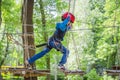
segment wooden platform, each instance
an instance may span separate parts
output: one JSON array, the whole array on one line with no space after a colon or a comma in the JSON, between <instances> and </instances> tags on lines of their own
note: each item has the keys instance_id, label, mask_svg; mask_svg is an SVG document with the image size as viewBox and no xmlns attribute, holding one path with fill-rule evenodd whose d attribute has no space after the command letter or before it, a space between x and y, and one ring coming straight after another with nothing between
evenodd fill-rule
<instances>
[{"instance_id":1,"label":"wooden platform","mask_svg":"<svg viewBox=\"0 0 120 80\"><path fill-rule=\"evenodd\" d=\"M60 70L66 75L80 75L82 76L86 73L84 71L80 70Z\"/></svg>"},{"instance_id":2,"label":"wooden platform","mask_svg":"<svg viewBox=\"0 0 120 80\"><path fill-rule=\"evenodd\" d=\"M120 70L120 66L113 66L112 69L115 70Z\"/></svg>"},{"instance_id":3,"label":"wooden platform","mask_svg":"<svg viewBox=\"0 0 120 80\"><path fill-rule=\"evenodd\" d=\"M106 70L107 74L113 76L119 76L120 74L120 70Z\"/></svg>"},{"instance_id":4,"label":"wooden platform","mask_svg":"<svg viewBox=\"0 0 120 80\"><path fill-rule=\"evenodd\" d=\"M1 70L1 72L9 72L15 76L29 77L33 77L42 76L47 76L45 75L50 74L50 70L37 70L24 68L10 68L7 70Z\"/></svg>"},{"instance_id":5,"label":"wooden platform","mask_svg":"<svg viewBox=\"0 0 120 80\"><path fill-rule=\"evenodd\" d=\"M4 70L0 70L0 72L4 73L8 73L8 72L12 74L14 75L12 76L16 76L29 77L34 77L41 76L45 76L49 74L50 74L50 70L38 70L23 68L11 68L13 67L9 68L6 70L2 69ZM67 76L68 75L79 75L83 76L85 73L84 71L80 70L59 70L62 72Z\"/></svg>"}]
</instances>

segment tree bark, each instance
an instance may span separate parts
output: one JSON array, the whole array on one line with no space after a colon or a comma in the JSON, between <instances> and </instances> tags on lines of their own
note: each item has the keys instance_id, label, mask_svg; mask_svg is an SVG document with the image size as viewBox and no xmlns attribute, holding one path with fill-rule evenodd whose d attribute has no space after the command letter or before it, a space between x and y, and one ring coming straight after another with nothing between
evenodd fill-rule
<instances>
[{"instance_id":1,"label":"tree bark","mask_svg":"<svg viewBox=\"0 0 120 80\"><path fill-rule=\"evenodd\" d=\"M24 35L23 36L24 51L24 64L27 69L27 64L26 66L25 62L28 58L33 56L35 54L35 50L34 49L30 49L30 48L34 48L34 39L33 34L34 36L33 32L34 34L33 29L33 20L32 22L33 10L34 0L24 0L22 12L22 25L23 23L22 30ZM24 80L37 80L37 77L31 77L29 76L28 78L24 78ZM33 65L32 63L32 67L35 67L34 63ZM29 34L31 35L28 35Z\"/></svg>"},{"instance_id":2,"label":"tree bark","mask_svg":"<svg viewBox=\"0 0 120 80\"><path fill-rule=\"evenodd\" d=\"M42 27L43 31L44 41L47 42L48 38L48 36L46 30L46 21L44 9L43 1L41 0L39 2L41 15L42 21ZM46 59L47 69L50 69L50 56L48 55L47 54ZM48 73L46 80L50 80L50 75Z\"/></svg>"}]
</instances>

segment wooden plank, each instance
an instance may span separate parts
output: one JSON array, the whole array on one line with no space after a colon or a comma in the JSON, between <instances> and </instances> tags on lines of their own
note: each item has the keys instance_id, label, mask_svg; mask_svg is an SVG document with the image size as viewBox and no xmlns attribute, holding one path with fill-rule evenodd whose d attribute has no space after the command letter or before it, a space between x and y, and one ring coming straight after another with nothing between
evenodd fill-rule
<instances>
[{"instance_id":1,"label":"wooden plank","mask_svg":"<svg viewBox=\"0 0 120 80\"><path fill-rule=\"evenodd\" d=\"M37 70L33 69L21 68L10 68L7 70L0 70L0 72L8 73L9 72L15 76L20 76L28 78L29 77L34 77L41 76L45 76L49 74L50 74L50 70Z\"/></svg>"},{"instance_id":2,"label":"wooden plank","mask_svg":"<svg viewBox=\"0 0 120 80\"><path fill-rule=\"evenodd\" d=\"M115 76L119 76L120 74L120 70L106 70L107 74L110 75Z\"/></svg>"},{"instance_id":3,"label":"wooden plank","mask_svg":"<svg viewBox=\"0 0 120 80\"><path fill-rule=\"evenodd\" d=\"M81 75L81 76L85 74L85 72L81 70L59 70L62 71L64 73L66 74L64 75Z\"/></svg>"},{"instance_id":4,"label":"wooden plank","mask_svg":"<svg viewBox=\"0 0 120 80\"><path fill-rule=\"evenodd\" d=\"M19 72L12 72L14 76L18 76L29 77L34 77L41 76L45 76L51 73L49 72L37 71L38 70L34 71L31 71L27 72L23 71Z\"/></svg>"},{"instance_id":5,"label":"wooden plank","mask_svg":"<svg viewBox=\"0 0 120 80\"><path fill-rule=\"evenodd\" d=\"M18 68L16 69L12 68L8 70L12 73L13 73L14 76L22 76L28 78L28 77L32 77L43 76L47 76L45 75L50 74L50 70L36 70L23 68Z\"/></svg>"},{"instance_id":6,"label":"wooden plank","mask_svg":"<svg viewBox=\"0 0 120 80\"><path fill-rule=\"evenodd\" d=\"M120 66L113 66L112 69L115 70L120 70Z\"/></svg>"},{"instance_id":7,"label":"wooden plank","mask_svg":"<svg viewBox=\"0 0 120 80\"><path fill-rule=\"evenodd\" d=\"M37 71L46 72L50 72L50 70L38 70L25 68L9 68L9 71L22 71L33 72Z\"/></svg>"},{"instance_id":8,"label":"wooden plank","mask_svg":"<svg viewBox=\"0 0 120 80\"><path fill-rule=\"evenodd\" d=\"M42 72L50 72L50 70L37 70L33 69L21 68L9 68L9 71L12 72L24 72L29 73Z\"/></svg>"},{"instance_id":9,"label":"wooden plank","mask_svg":"<svg viewBox=\"0 0 120 80\"><path fill-rule=\"evenodd\" d=\"M120 73L120 70L107 70L107 72L112 73Z\"/></svg>"},{"instance_id":10,"label":"wooden plank","mask_svg":"<svg viewBox=\"0 0 120 80\"><path fill-rule=\"evenodd\" d=\"M31 73L23 74L14 73L13 75L16 76L27 77L25 78L31 77L35 77L42 76L46 76L48 74L40 74L36 73L32 74L34 73L29 74Z\"/></svg>"},{"instance_id":11,"label":"wooden plank","mask_svg":"<svg viewBox=\"0 0 120 80\"><path fill-rule=\"evenodd\" d=\"M1 70L8 70L10 68L24 68L24 66L17 66L13 67L9 66L1 66Z\"/></svg>"}]
</instances>

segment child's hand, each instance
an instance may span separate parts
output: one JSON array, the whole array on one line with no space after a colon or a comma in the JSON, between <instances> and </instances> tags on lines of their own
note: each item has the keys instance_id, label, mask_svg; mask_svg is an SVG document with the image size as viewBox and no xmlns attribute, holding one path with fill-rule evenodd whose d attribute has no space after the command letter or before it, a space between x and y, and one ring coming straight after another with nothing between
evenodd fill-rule
<instances>
[{"instance_id":1,"label":"child's hand","mask_svg":"<svg viewBox=\"0 0 120 80\"><path fill-rule=\"evenodd\" d=\"M72 23L69 21L67 25L67 30L70 30L72 27Z\"/></svg>"}]
</instances>

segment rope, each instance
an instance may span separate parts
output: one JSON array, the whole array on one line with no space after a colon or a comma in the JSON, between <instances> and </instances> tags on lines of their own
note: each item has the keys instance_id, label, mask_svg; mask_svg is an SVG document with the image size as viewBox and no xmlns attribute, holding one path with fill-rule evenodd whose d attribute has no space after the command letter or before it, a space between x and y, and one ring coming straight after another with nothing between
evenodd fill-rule
<instances>
[{"instance_id":1,"label":"rope","mask_svg":"<svg viewBox=\"0 0 120 80\"><path fill-rule=\"evenodd\" d=\"M76 61L78 69L79 69L79 65L80 61L79 59L78 52L76 45L76 44L73 33L71 33L72 38L74 47L75 49L74 48L75 51ZM74 1L72 12L74 15L75 7L75 0ZM69 5L68 14L70 12L70 8L71 4L70 5L71 1L72 0L69 0Z\"/></svg>"},{"instance_id":2,"label":"rope","mask_svg":"<svg viewBox=\"0 0 120 80\"><path fill-rule=\"evenodd\" d=\"M18 33L14 32L2 32L4 33L0 33L1 34L9 34L18 35L23 36L21 35L33 36L33 32L27 32L29 33L25 34L21 33L16 32ZM73 32L86 30L92 30L92 28L81 28L77 29L73 29L68 32ZM107 28L114 28L112 27L116 28L120 28L120 26L110 26L106 27L94 28L94 29ZM56 31L54 30L56 29L52 29L47 31L45 31L49 33L50 32ZM43 33L41 31L39 32L34 32L35 33Z\"/></svg>"},{"instance_id":3,"label":"rope","mask_svg":"<svg viewBox=\"0 0 120 80\"><path fill-rule=\"evenodd\" d=\"M10 42L11 40L14 44L19 45L25 49L30 49L35 50L35 46L33 45L24 45L20 43L16 40L14 39L12 35L7 35Z\"/></svg>"},{"instance_id":4,"label":"rope","mask_svg":"<svg viewBox=\"0 0 120 80\"><path fill-rule=\"evenodd\" d=\"M14 44L15 44L19 45L23 47L23 45L16 40L15 40L11 34L7 33L6 35L7 35L8 40L14 42Z\"/></svg>"},{"instance_id":5,"label":"rope","mask_svg":"<svg viewBox=\"0 0 120 80\"><path fill-rule=\"evenodd\" d=\"M19 45L24 48L27 47L30 49L35 50L36 50L34 45L31 45L27 46L29 45L24 45L20 43L20 42L13 38L13 35L26 36L33 36L33 34L29 33L28 34L18 33L0 33L2 34L6 34L7 38L8 36L9 41L12 41L14 44ZM84 30L92 30L90 29L75 29L73 30L68 31L70 32L74 32ZM119 28L117 25L116 28ZM38 47L39 47L39 45L35 46ZM101 35L100 37L102 37ZM42 45L41 43L40 45ZM110 28L111 28L111 27L110 26ZM112 26L112 28L113 28L113 27ZM115 28L115 27L114 26L114 28ZM38 31L38 33L39 33L39 32ZM67 39L68 39L68 38L67 37ZM68 42L69 42L69 41L68 40Z\"/></svg>"},{"instance_id":6,"label":"rope","mask_svg":"<svg viewBox=\"0 0 120 80\"><path fill-rule=\"evenodd\" d=\"M69 4L68 11L69 13L70 11L71 0L69 0Z\"/></svg>"},{"instance_id":7,"label":"rope","mask_svg":"<svg viewBox=\"0 0 120 80\"><path fill-rule=\"evenodd\" d=\"M76 0L74 0L73 8L72 12L74 15L75 10L75 6Z\"/></svg>"}]
</instances>

